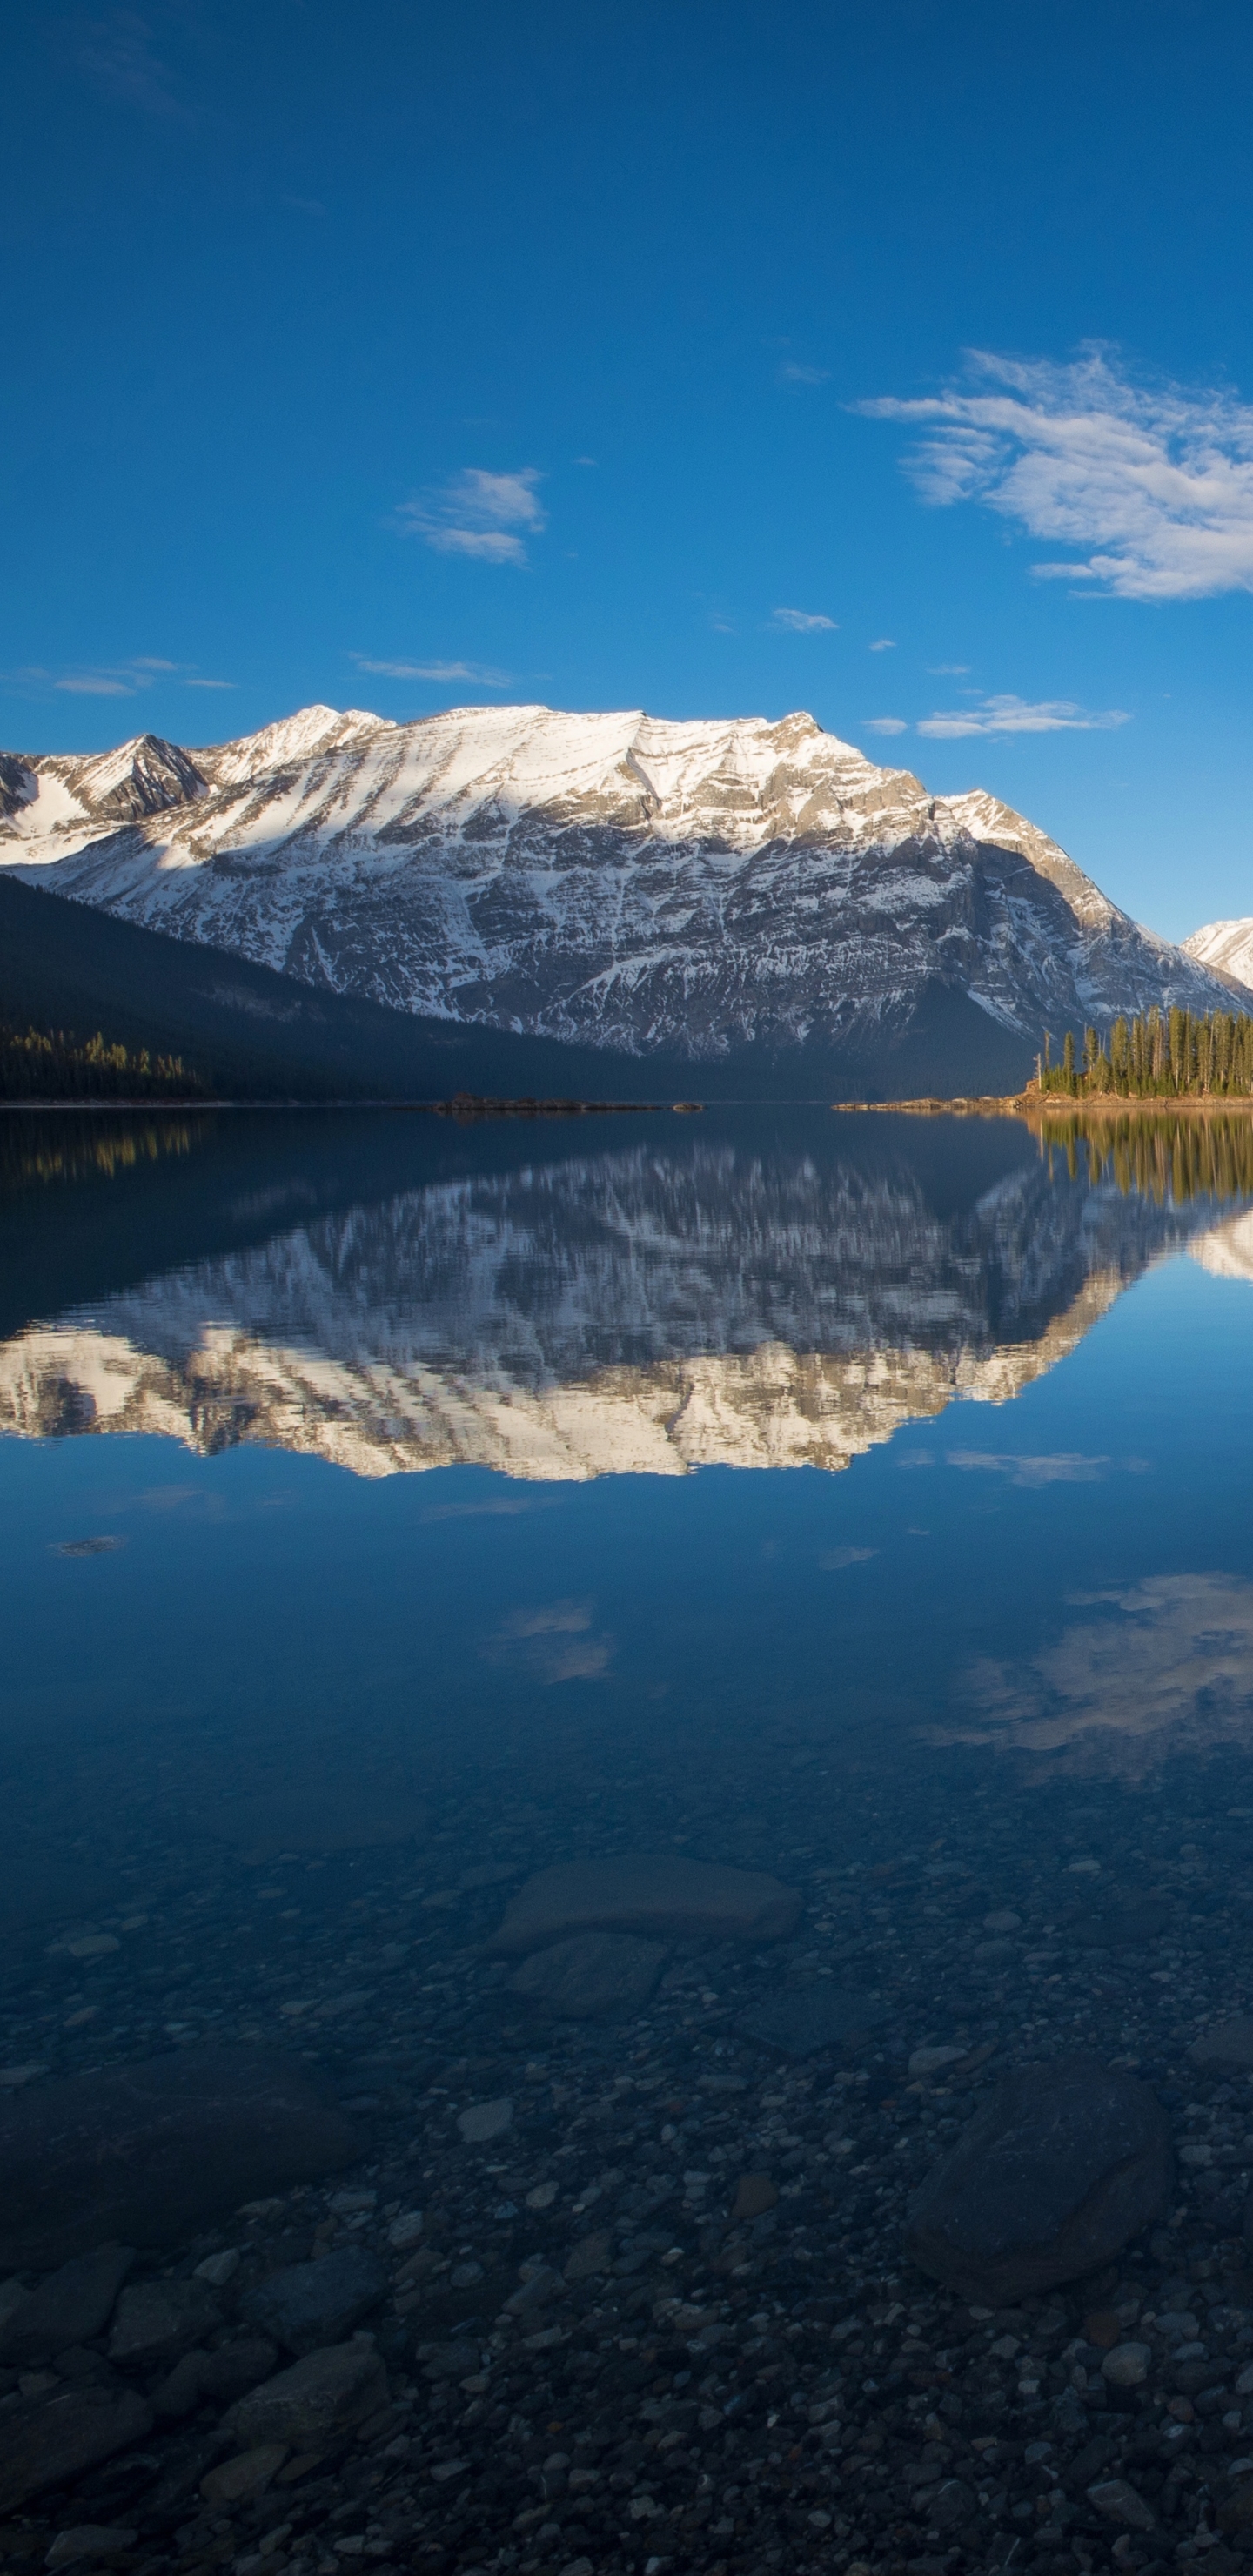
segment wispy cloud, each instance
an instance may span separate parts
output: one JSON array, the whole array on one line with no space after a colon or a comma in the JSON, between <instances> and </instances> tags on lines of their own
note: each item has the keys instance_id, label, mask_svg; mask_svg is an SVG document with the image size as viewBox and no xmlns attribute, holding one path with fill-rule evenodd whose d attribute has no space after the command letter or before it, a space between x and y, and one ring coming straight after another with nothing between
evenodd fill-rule
<instances>
[{"instance_id":1,"label":"wispy cloud","mask_svg":"<svg viewBox=\"0 0 1253 2576\"><path fill-rule=\"evenodd\" d=\"M113 698L133 696L161 681L184 687L231 691L237 684L200 675L193 666L180 665L159 656L135 656L120 665L89 667L58 674L33 666L3 675L9 685L41 692L48 689L75 696Z\"/></svg>"},{"instance_id":2,"label":"wispy cloud","mask_svg":"<svg viewBox=\"0 0 1253 2576\"><path fill-rule=\"evenodd\" d=\"M484 562L524 566L528 560L522 532L538 534L546 524L536 487L543 478L537 469L529 468L503 475L476 468L466 468L442 487L402 505L397 515L402 528L440 552L458 554Z\"/></svg>"},{"instance_id":3,"label":"wispy cloud","mask_svg":"<svg viewBox=\"0 0 1253 2576\"><path fill-rule=\"evenodd\" d=\"M510 675L487 667L464 661L437 661L421 663L374 659L355 653L349 656L362 672L401 681L413 680L441 684L464 682L495 688L511 686Z\"/></svg>"},{"instance_id":4,"label":"wispy cloud","mask_svg":"<svg viewBox=\"0 0 1253 2576\"><path fill-rule=\"evenodd\" d=\"M879 718L865 720L865 729L884 735L898 735L909 730L907 720L893 716L883 716Z\"/></svg>"},{"instance_id":5,"label":"wispy cloud","mask_svg":"<svg viewBox=\"0 0 1253 2576\"><path fill-rule=\"evenodd\" d=\"M784 362L779 371L781 381L801 386L815 386L830 380L830 370L797 362Z\"/></svg>"},{"instance_id":6,"label":"wispy cloud","mask_svg":"<svg viewBox=\"0 0 1253 2576\"><path fill-rule=\"evenodd\" d=\"M868 650L874 653L882 653L896 648L894 639L880 638L869 643Z\"/></svg>"},{"instance_id":7,"label":"wispy cloud","mask_svg":"<svg viewBox=\"0 0 1253 2576\"><path fill-rule=\"evenodd\" d=\"M1108 595L1143 600L1198 598L1253 586L1253 409L1220 390L1134 385L1109 351L1093 346L1069 366L972 352L966 382L932 398L910 401L885 398L858 406L864 413L924 430L907 464L924 500L938 507L974 499L1035 537L1078 549L1077 560L1039 562L1032 568L1038 578L1071 580Z\"/></svg>"},{"instance_id":8,"label":"wispy cloud","mask_svg":"<svg viewBox=\"0 0 1253 2576\"><path fill-rule=\"evenodd\" d=\"M130 10L115 10L103 19L85 23L78 53L79 66L103 92L147 113L164 118L183 118L187 113L175 93L171 72L154 50L151 30L143 18Z\"/></svg>"},{"instance_id":9,"label":"wispy cloud","mask_svg":"<svg viewBox=\"0 0 1253 2576\"><path fill-rule=\"evenodd\" d=\"M103 674L86 674L59 678L52 683L58 691L76 695L110 697L132 695L135 685Z\"/></svg>"},{"instance_id":10,"label":"wispy cloud","mask_svg":"<svg viewBox=\"0 0 1253 2576\"><path fill-rule=\"evenodd\" d=\"M838 631L838 623L825 614L808 612L793 608L781 607L773 611L770 622L773 627L779 630L803 634Z\"/></svg>"},{"instance_id":11,"label":"wispy cloud","mask_svg":"<svg viewBox=\"0 0 1253 2576\"><path fill-rule=\"evenodd\" d=\"M930 676L964 676L968 674L971 666L963 664L944 664L935 666L928 666Z\"/></svg>"},{"instance_id":12,"label":"wispy cloud","mask_svg":"<svg viewBox=\"0 0 1253 2576\"><path fill-rule=\"evenodd\" d=\"M933 739L953 739L982 736L1052 733L1065 730L1108 730L1118 728L1130 720L1125 711L1115 709L1097 713L1087 711L1074 702L1062 700L1029 703L1014 695L987 696L967 710L936 713L917 722L918 734Z\"/></svg>"}]
</instances>

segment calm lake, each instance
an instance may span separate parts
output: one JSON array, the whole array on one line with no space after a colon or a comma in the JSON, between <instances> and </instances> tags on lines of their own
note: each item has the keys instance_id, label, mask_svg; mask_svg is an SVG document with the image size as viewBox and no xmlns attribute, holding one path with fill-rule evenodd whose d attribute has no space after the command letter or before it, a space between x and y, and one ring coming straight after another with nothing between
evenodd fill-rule
<instances>
[{"instance_id":1,"label":"calm lake","mask_svg":"<svg viewBox=\"0 0 1253 2576\"><path fill-rule=\"evenodd\" d=\"M1253 2150L1253 1471L1253 1145L1241 1121L1132 1129L1107 1145L994 1119L724 1110L478 1123L382 1112L6 1116L0 1135L0 1526L7 1579L0 1728L0 2547L24 2557L85 2526L114 2535L80 2551L138 2567L624 2570L893 2567L1243 2565L1253 2511L1253 2292L1243 2218ZM1007 2073L1080 2053L1152 2092L1179 2163L1145 2220L1064 2279L936 2280L907 2244L911 2197ZM105 2292L40 2327L41 2284L118 2239L134 2251ZM347 2352L330 2394L266 2392Z\"/></svg>"}]
</instances>

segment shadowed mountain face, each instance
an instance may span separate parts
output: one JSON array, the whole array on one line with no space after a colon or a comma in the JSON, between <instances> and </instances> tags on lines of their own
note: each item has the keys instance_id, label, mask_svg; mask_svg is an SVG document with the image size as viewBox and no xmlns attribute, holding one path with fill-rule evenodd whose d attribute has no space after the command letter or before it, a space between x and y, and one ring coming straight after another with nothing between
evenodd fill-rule
<instances>
[{"instance_id":1,"label":"shadowed mountain face","mask_svg":"<svg viewBox=\"0 0 1253 2576\"><path fill-rule=\"evenodd\" d=\"M1021 1128L828 1120L786 1141L668 1126L599 1151L547 1148L543 1127L509 1141L469 1138L455 1166L356 1197L290 1165L272 1180L272 1229L263 1195L227 1188L225 1239L19 1331L0 1347L0 1426L29 1437L149 1430L208 1452L248 1440L322 1456L368 1477L462 1462L538 1480L626 1472L679 1474L701 1464L841 1466L912 1419L934 1416L955 1398L1003 1403L1064 1355L1147 1264L1213 1229L1218 1209L1207 1199L1176 1207L1050 1168Z\"/></svg>"},{"instance_id":2,"label":"shadowed mountain face","mask_svg":"<svg viewBox=\"0 0 1253 2576\"><path fill-rule=\"evenodd\" d=\"M98 759L8 757L1 777L0 860L24 879L129 923L230 953L342 996L644 1063L733 1070L741 1097L762 1097L753 1073L778 1057L815 1070L791 1073L791 1097L829 1095L829 1074L891 1089L1017 1087L1043 1033L1174 1000L1202 1012L1230 998L1207 967L1132 923L1039 828L984 793L936 799L912 773L880 768L803 716L670 725L635 712L568 716L542 707L459 709L406 726L316 706L249 739L191 753L146 737Z\"/></svg>"}]
</instances>

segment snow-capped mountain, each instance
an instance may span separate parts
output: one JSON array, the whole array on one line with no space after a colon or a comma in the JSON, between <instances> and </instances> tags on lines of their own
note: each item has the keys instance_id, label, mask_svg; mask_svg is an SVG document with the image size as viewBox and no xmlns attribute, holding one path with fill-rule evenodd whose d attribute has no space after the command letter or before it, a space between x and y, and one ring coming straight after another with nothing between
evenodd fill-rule
<instances>
[{"instance_id":1,"label":"snow-capped mountain","mask_svg":"<svg viewBox=\"0 0 1253 2576\"><path fill-rule=\"evenodd\" d=\"M929 997L955 998L969 1025L1013 1042L1023 1075L1042 1028L1080 1027L1165 1000L1204 1010L1227 995L1203 964L1134 924L1041 831L985 793L934 799L910 772L879 768L801 713L784 719L666 724L636 712L572 715L526 706L461 709L402 726L362 712L313 707L240 741L193 753L146 736L100 758L7 756L0 764L0 861L30 882L179 938L233 951L304 981L414 1012L484 1023L624 1052L713 1062L747 1049L827 1048L866 1058L907 1031Z\"/></svg>"},{"instance_id":2,"label":"snow-capped mountain","mask_svg":"<svg viewBox=\"0 0 1253 2576\"><path fill-rule=\"evenodd\" d=\"M1240 984L1253 989L1253 917L1216 921L1197 930L1183 944L1184 952L1203 965L1220 971Z\"/></svg>"}]
</instances>

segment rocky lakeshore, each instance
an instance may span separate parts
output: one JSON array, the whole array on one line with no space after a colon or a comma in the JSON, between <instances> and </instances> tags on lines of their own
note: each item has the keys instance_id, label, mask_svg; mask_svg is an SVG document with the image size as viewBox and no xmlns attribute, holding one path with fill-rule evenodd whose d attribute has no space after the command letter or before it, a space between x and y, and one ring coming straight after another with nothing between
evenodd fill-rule
<instances>
[{"instance_id":1,"label":"rocky lakeshore","mask_svg":"<svg viewBox=\"0 0 1253 2576\"><path fill-rule=\"evenodd\" d=\"M802 1839L822 1757L802 1744L747 1803L733 1765L697 1836L662 1835L665 1778L639 1783L610 1865L520 1801L451 1788L415 1842L189 1856L168 1846L128 1858L129 1894L81 1919L11 1927L0 2143L0 2549L7 2564L324 2576L352 2561L440 2576L870 2568L954 2576L966 2568L1145 2569L1198 2559L1225 2576L1253 2552L1253 2299L1244 2231L1253 2134L1247 1834L1214 1765L1199 1804L1087 1782L970 1790L939 1836L925 1776L886 1813L882 1782L850 1782L833 1829ZM1026 2155L1034 2246L992 2244L997 2155ZM971 2156L977 2228L986 2202L995 2278L936 2250L936 2226L969 2239ZM1027 2101L1070 2091L1065 2147Z\"/></svg>"}]
</instances>

